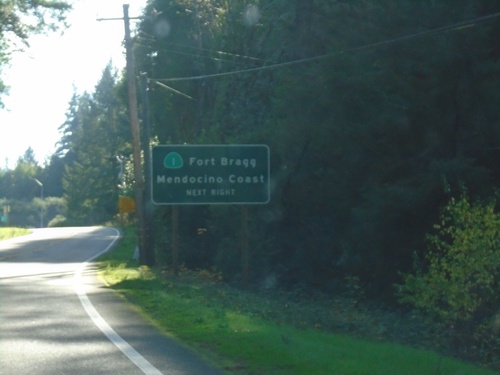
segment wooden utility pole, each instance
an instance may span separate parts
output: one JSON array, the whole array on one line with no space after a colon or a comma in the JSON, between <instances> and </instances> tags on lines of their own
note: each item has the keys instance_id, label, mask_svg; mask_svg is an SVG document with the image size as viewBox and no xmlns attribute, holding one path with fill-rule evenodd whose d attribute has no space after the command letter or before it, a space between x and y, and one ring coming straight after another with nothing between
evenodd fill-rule
<instances>
[{"instance_id":1,"label":"wooden utility pole","mask_svg":"<svg viewBox=\"0 0 500 375\"><path fill-rule=\"evenodd\" d=\"M242 275L242 284L245 289L248 285L249 273L249 240L248 217L248 205L242 205L241 208L241 253Z\"/></svg>"},{"instance_id":2,"label":"wooden utility pole","mask_svg":"<svg viewBox=\"0 0 500 375\"><path fill-rule=\"evenodd\" d=\"M144 153L144 174L145 178L144 201L144 224L143 243L146 254L146 265L153 266L156 262L154 248L153 208L151 196L151 161L150 138L149 104L148 91L148 79L145 72L141 72L140 77L141 87L142 105L143 135Z\"/></svg>"},{"instance_id":3,"label":"wooden utility pole","mask_svg":"<svg viewBox=\"0 0 500 375\"><path fill-rule=\"evenodd\" d=\"M140 263L147 264L147 251L144 245L144 201L143 203L144 181L142 171L140 132L139 126L137 102L137 92L135 72L135 61L133 53L133 42L130 33L130 19L128 11L129 9L129 4L123 4L123 17L125 28L126 69L128 84L128 88L129 110L132 140L133 150L133 161L135 184L135 196L136 206L137 228L139 255Z\"/></svg>"},{"instance_id":4,"label":"wooden utility pole","mask_svg":"<svg viewBox=\"0 0 500 375\"><path fill-rule=\"evenodd\" d=\"M129 4L123 4L123 18L98 18L97 21L108 21L123 20L125 25L125 44L127 63L126 69L127 71L128 93L130 124L130 128L132 135L132 143L134 163L135 195L135 211L137 219L137 231L139 254L139 260L142 264L153 266L155 262L153 247L149 240L146 229L152 224L149 220L145 220L145 200L148 197L144 195L144 178L142 172L141 139L139 125L139 119L137 107L137 90L135 70L135 63L132 38L130 36L130 20L140 18L138 17L130 17L128 13ZM149 134L146 146L149 152ZM145 152L146 156L149 153Z\"/></svg>"},{"instance_id":5,"label":"wooden utility pole","mask_svg":"<svg viewBox=\"0 0 500 375\"><path fill-rule=\"evenodd\" d=\"M172 269L174 276L177 276L179 271L178 269L179 257L179 240L178 236L179 220L179 205L173 205L172 208Z\"/></svg>"}]
</instances>

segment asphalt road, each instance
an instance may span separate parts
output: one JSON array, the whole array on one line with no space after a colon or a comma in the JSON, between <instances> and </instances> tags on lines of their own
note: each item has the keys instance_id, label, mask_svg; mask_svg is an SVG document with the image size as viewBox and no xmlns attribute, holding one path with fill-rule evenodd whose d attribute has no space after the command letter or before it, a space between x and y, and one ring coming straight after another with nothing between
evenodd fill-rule
<instances>
[{"instance_id":1,"label":"asphalt road","mask_svg":"<svg viewBox=\"0 0 500 375\"><path fill-rule=\"evenodd\" d=\"M73 375L122 374L133 375L137 374L160 375L196 374L205 375L221 373L175 341L161 334L131 309L129 305L96 279L92 258L107 250L117 238L118 232L112 228L87 227L77 228L39 229L30 235L0 242L0 375L44 375L69 374Z\"/></svg>"}]
</instances>

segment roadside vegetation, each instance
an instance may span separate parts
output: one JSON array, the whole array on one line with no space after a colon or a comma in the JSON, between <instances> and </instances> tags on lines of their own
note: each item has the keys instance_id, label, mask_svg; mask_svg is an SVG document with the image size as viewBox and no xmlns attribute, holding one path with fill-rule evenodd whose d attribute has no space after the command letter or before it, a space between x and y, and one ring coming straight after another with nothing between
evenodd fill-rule
<instances>
[{"instance_id":1,"label":"roadside vegetation","mask_svg":"<svg viewBox=\"0 0 500 375\"><path fill-rule=\"evenodd\" d=\"M6 228L0 228L0 240L3 240L19 236L27 235L28 234L32 232L28 229L22 228L8 227L4 227Z\"/></svg>"},{"instance_id":2,"label":"roadside vegetation","mask_svg":"<svg viewBox=\"0 0 500 375\"><path fill-rule=\"evenodd\" d=\"M255 291L235 289L223 282L220 274L203 271L196 272L182 269L176 277L166 270L153 270L132 259L135 242L134 230L127 228L121 241L114 250L100 258L100 274L110 288L125 296L130 303L139 308L146 318L168 335L177 338L231 374L364 374L418 375L423 374L496 374L496 372L430 350L439 339L432 329L416 317L366 306L362 296L353 285L351 293L333 300L325 296L311 295L303 291Z\"/></svg>"},{"instance_id":3,"label":"roadside vegetation","mask_svg":"<svg viewBox=\"0 0 500 375\"><path fill-rule=\"evenodd\" d=\"M387 343L431 350L500 370L500 121L498 106L500 99L500 1L483 0L423 1L318 0L312 1L268 0L148 0L133 39L136 68L148 79L147 100L140 100L141 127L149 130L150 138L141 143L145 152L153 144L266 144L270 150L271 202L242 209L235 205L185 205L174 211L168 206L152 206L146 200L145 235L151 255L140 260L143 267L113 253L105 273L109 283L135 300L159 321L188 319L164 330L233 359L247 371L259 366L250 358L239 357L243 343L235 342L226 350L216 336L231 335L229 316L262 328L250 332L266 344L279 337L278 347L307 363L297 344L308 340L299 334L345 335L380 345ZM0 203L8 226L37 227L43 213L43 226L97 225L119 219L121 224L137 222L130 207L119 204L143 194L136 178L131 141L126 75L109 64L92 92L75 93L69 101L56 152L41 167L30 148L12 169L0 169ZM21 0L0 1L0 23L22 31L23 9ZM0 68L5 65L10 40L0 29ZM432 363L433 370L420 373L445 373L447 358L436 364L420 357L420 363ZM275 326L292 330L294 334L275 331ZM168 273L182 267L177 279ZM267 371L290 372L261 365ZM66 7L59 2L52 4L64 12ZM174 242L168 229L177 228ZM35 178L43 184L44 199ZM238 356L228 351L238 347ZM318 357L322 350L311 349Z\"/></svg>"}]
</instances>

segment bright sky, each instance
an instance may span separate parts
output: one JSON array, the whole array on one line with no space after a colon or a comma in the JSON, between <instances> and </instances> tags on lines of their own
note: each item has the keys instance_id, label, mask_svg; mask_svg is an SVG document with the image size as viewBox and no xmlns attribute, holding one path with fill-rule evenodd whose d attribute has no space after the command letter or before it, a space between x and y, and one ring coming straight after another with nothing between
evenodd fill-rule
<instances>
[{"instance_id":1,"label":"bright sky","mask_svg":"<svg viewBox=\"0 0 500 375\"><path fill-rule=\"evenodd\" d=\"M29 41L31 46L23 53L18 53L13 56L10 67L3 67L3 79L10 88L10 94L2 97L6 108L0 110L0 169L7 167L14 168L18 159L30 146L34 151L37 159L42 166L44 161L55 152L55 145L60 138L58 127L65 122L65 115L75 87L78 94L88 91L92 93L105 67L110 60L114 66L121 69L125 64L124 48L122 43L124 38L124 24L121 20L97 22L96 18L118 18L123 16L123 3L130 4L129 17L140 16L147 0L75 0L74 8L68 18L69 28L65 30L62 36L60 32L32 37Z\"/></svg>"}]
</instances>

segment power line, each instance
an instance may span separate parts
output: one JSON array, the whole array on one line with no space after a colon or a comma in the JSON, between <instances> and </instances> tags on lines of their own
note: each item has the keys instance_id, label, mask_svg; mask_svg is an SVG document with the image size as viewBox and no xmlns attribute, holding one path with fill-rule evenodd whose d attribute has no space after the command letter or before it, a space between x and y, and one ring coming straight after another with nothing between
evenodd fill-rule
<instances>
[{"instance_id":1,"label":"power line","mask_svg":"<svg viewBox=\"0 0 500 375\"><path fill-rule=\"evenodd\" d=\"M419 32L399 37L347 49L311 57L263 66L259 67L227 72L188 77L155 79L155 81L168 82L174 82L196 80L214 78L233 75L280 68L295 65L316 61L331 57L335 55L346 53L353 52L395 44L405 41L450 31L460 30L472 26L477 23L481 23L489 21L500 16L500 12L488 15L433 29Z\"/></svg>"},{"instance_id":2,"label":"power line","mask_svg":"<svg viewBox=\"0 0 500 375\"><path fill-rule=\"evenodd\" d=\"M334 53L331 53L323 55L307 58L281 63L273 64L266 66L259 67L227 72L211 74L198 76L186 77L173 78L159 79L155 79L156 81L167 82L174 82L194 80L198 80L233 75L265 70L274 69L283 67L322 59L334 55Z\"/></svg>"},{"instance_id":3,"label":"power line","mask_svg":"<svg viewBox=\"0 0 500 375\"><path fill-rule=\"evenodd\" d=\"M174 93L189 99L194 100L196 100L190 96L164 84L158 81L153 79L150 79L148 80L163 88Z\"/></svg>"},{"instance_id":4,"label":"power line","mask_svg":"<svg viewBox=\"0 0 500 375\"><path fill-rule=\"evenodd\" d=\"M230 60L218 57L211 56L180 51L169 49L159 49L157 50L162 50L168 53L199 58L216 61L217 62L221 62L236 65L236 64L240 65L244 64L241 62L237 62L233 60ZM146 44L136 42L135 45L137 45L146 48L150 48L150 46Z\"/></svg>"},{"instance_id":5,"label":"power line","mask_svg":"<svg viewBox=\"0 0 500 375\"><path fill-rule=\"evenodd\" d=\"M235 58L245 59L246 60L263 61L263 59L251 56L234 53L229 52L225 51L210 49L206 48L180 44L176 43L168 42L163 42L163 44L175 47L200 51L207 52L219 55L223 55ZM137 38L144 41L149 42L156 40L142 31L140 34ZM161 48L158 50L171 51L171 49ZM152 47L146 44L141 45L148 48ZM202 54L197 56L203 56Z\"/></svg>"}]
</instances>

